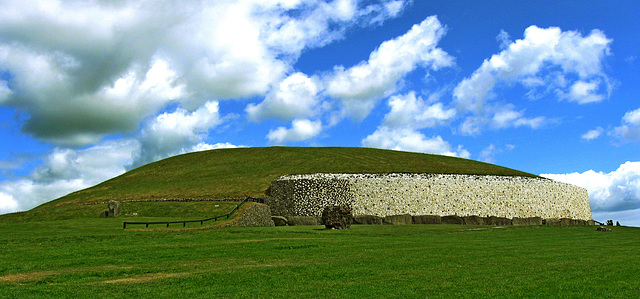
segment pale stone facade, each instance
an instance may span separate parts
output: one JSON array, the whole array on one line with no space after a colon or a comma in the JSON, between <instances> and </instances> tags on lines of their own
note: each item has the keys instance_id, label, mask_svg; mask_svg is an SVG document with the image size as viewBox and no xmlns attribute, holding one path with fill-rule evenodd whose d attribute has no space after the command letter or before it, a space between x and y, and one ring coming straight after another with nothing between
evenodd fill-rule
<instances>
[{"instance_id":1,"label":"pale stone facade","mask_svg":"<svg viewBox=\"0 0 640 299\"><path fill-rule=\"evenodd\" d=\"M449 215L468 216L475 215L484 217L493 216L510 218L519 217L566 218L586 220L592 219L587 191L583 188L542 178L496 176L423 174L308 174L283 176L271 183L270 197L265 201L271 208L273 215L290 216L320 216L325 206L332 205L345 205L351 207L353 215L372 215L381 217L404 214L417 215Z\"/></svg>"}]
</instances>

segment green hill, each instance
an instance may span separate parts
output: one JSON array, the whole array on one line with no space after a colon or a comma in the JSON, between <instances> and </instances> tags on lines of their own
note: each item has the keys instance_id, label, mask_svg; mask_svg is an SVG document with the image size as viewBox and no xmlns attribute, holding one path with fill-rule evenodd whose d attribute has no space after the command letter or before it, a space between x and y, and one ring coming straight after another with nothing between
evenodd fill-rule
<instances>
[{"instance_id":1,"label":"green hill","mask_svg":"<svg viewBox=\"0 0 640 299\"><path fill-rule=\"evenodd\" d=\"M263 196L271 181L279 176L287 174L318 173L426 173L496 175L515 176L535 176L530 174L503 167L471 160L445 156L366 148L314 147L267 147L265 148L249 148L221 149L183 154L145 165L90 188L72 193L44 205L48 207L117 200L146 200L166 198L238 198L248 196Z\"/></svg>"}]
</instances>

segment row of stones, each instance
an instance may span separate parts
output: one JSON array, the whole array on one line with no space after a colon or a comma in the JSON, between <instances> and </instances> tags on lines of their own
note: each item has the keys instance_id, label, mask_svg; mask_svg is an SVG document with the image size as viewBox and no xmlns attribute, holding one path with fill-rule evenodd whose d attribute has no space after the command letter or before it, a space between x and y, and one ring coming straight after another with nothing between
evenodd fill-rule
<instances>
[{"instance_id":1,"label":"row of stones","mask_svg":"<svg viewBox=\"0 0 640 299\"><path fill-rule=\"evenodd\" d=\"M491 215L508 218L540 217L544 218L591 219L591 212L586 190L575 186L541 178L461 175L389 174L314 174L285 176L273 181L271 187L271 197L267 201L275 215L319 216L326 205L341 205L350 207L354 215L373 215L381 217L400 214L423 215L452 215L465 216L478 215L487 217Z\"/></svg>"},{"instance_id":2,"label":"row of stones","mask_svg":"<svg viewBox=\"0 0 640 299\"><path fill-rule=\"evenodd\" d=\"M508 225L518 226L533 225L554 225L558 226L581 225L595 225L594 220L587 220L564 218L551 218L545 219L538 217L521 218L517 217L511 219L497 216L482 217L473 215L464 217L453 215L446 216L432 215L413 215L405 214L403 215L394 215L383 217L372 215L358 215L353 217L353 224L376 225L390 224L395 225L424 224L447 224L470 225L497 225L501 226ZM317 216L273 216L272 218L276 226L323 225L321 217Z\"/></svg>"}]
</instances>

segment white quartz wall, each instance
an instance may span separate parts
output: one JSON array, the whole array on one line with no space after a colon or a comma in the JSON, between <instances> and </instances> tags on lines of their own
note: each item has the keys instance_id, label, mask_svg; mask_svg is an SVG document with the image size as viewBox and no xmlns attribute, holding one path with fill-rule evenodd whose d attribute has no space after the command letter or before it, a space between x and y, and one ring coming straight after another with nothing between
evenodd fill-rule
<instances>
[{"instance_id":1,"label":"white quartz wall","mask_svg":"<svg viewBox=\"0 0 640 299\"><path fill-rule=\"evenodd\" d=\"M273 181L271 187L271 195L267 202L270 206L274 215L293 216L319 216L326 205L345 205L350 206L354 215L373 215L382 217L401 214L422 215L494 216L510 218L517 217L567 218L591 220L590 204L586 190L576 186L541 178L463 175L389 174L310 174L283 176Z\"/></svg>"}]
</instances>

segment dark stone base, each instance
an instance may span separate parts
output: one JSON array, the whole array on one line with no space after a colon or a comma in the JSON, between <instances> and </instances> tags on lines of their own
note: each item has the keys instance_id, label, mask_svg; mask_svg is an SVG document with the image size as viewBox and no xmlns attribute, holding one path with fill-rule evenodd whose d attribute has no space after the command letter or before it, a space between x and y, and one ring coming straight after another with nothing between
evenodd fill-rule
<instances>
[{"instance_id":1,"label":"dark stone base","mask_svg":"<svg viewBox=\"0 0 640 299\"><path fill-rule=\"evenodd\" d=\"M415 224L440 224L442 223L441 216L437 215L415 215L417 216L412 216L414 225Z\"/></svg>"}]
</instances>

